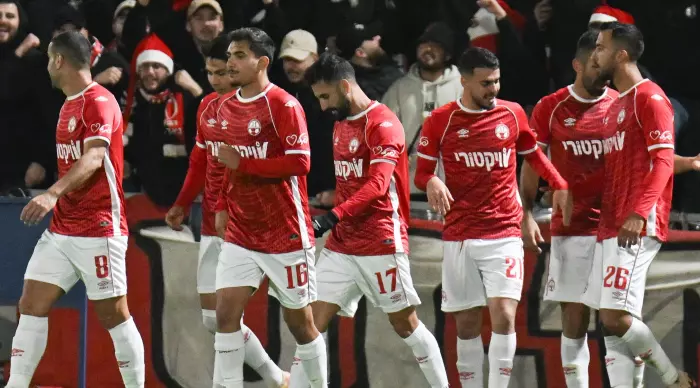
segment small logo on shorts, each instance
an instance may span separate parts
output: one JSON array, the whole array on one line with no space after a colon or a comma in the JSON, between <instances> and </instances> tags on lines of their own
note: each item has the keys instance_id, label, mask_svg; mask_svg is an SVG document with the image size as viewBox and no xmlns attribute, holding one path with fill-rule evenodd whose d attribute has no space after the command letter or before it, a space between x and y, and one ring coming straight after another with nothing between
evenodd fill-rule
<instances>
[{"instance_id":1,"label":"small logo on shorts","mask_svg":"<svg viewBox=\"0 0 700 388\"><path fill-rule=\"evenodd\" d=\"M399 293L398 293L391 296L392 303L397 304L395 303L400 303L403 299L403 294Z\"/></svg>"},{"instance_id":2,"label":"small logo on shorts","mask_svg":"<svg viewBox=\"0 0 700 388\"><path fill-rule=\"evenodd\" d=\"M98 283L98 287L100 291L103 291L108 289L111 283L112 282L108 280L104 280Z\"/></svg>"},{"instance_id":3,"label":"small logo on shorts","mask_svg":"<svg viewBox=\"0 0 700 388\"><path fill-rule=\"evenodd\" d=\"M624 294L622 292L618 291L614 291L612 294L613 298L616 299L620 300L624 299Z\"/></svg>"},{"instance_id":4,"label":"small logo on shorts","mask_svg":"<svg viewBox=\"0 0 700 388\"><path fill-rule=\"evenodd\" d=\"M555 282L554 280L550 278L547 284L547 287L549 292L553 292L555 288Z\"/></svg>"},{"instance_id":5,"label":"small logo on shorts","mask_svg":"<svg viewBox=\"0 0 700 388\"><path fill-rule=\"evenodd\" d=\"M306 297L306 290L307 289L303 288L297 291L298 295L298 296L302 298Z\"/></svg>"}]
</instances>

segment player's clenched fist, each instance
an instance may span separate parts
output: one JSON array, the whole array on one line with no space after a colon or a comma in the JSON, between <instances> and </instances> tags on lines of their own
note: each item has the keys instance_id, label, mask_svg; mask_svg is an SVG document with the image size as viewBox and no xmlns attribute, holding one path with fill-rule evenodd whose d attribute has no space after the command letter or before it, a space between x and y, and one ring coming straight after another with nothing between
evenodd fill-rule
<instances>
[{"instance_id":1,"label":"player's clenched fist","mask_svg":"<svg viewBox=\"0 0 700 388\"><path fill-rule=\"evenodd\" d=\"M168 226L172 229L177 231L181 231L183 229L181 225L184 219L185 213L184 208L180 206L173 206L166 215L165 220Z\"/></svg>"},{"instance_id":2,"label":"player's clenched fist","mask_svg":"<svg viewBox=\"0 0 700 388\"><path fill-rule=\"evenodd\" d=\"M618 233L618 246L625 248L628 248L639 243L640 241L640 235L645 223L644 218L639 215L635 214L631 214L625 221L620 229Z\"/></svg>"},{"instance_id":3,"label":"player's clenched fist","mask_svg":"<svg viewBox=\"0 0 700 388\"><path fill-rule=\"evenodd\" d=\"M224 239L228 221L229 217L227 212L225 211L220 211L215 214L215 228L220 238Z\"/></svg>"},{"instance_id":4,"label":"player's clenched fist","mask_svg":"<svg viewBox=\"0 0 700 388\"><path fill-rule=\"evenodd\" d=\"M235 149L227 145L220 145L218 153L218 158L219 162L231 169L236 170L240 163L241 156L239 152Z\"/></svg>"},{"instance_id":5,"label":"player's clenched fist","mask_svg":"<svg viewBox=\"0 0 700 388\"><path fill-rule=\"evenodd\" d=\"M565 226L569 226L573 209L573 196L569 190L557 190L553 192L552 201L552 209L555 214L561 210L562 216L562 224Z\"/></svg>"},{"instance_id":6,"label":"player's clenched fist","mask_svg":"<svg viewBox=\"0 0 700 388\"><path fill-rule=\"evenodd\" d=\"M49 192L46 192L33 198L24 208L19 219L27 225L34 225L40 222L55 206L58 198L53 194Z\"/></svg>"},{"instance_id":7,"label":"player's clenched fist","mask_svg":"<svg viewBox=\"0 0 700 388\"><path fill-rule=\"evenodd\" d=\"M444 216L449 212L451 204L455 201L445 184L436 176L434 176L428 181L426 190L427 192L428 202L433 210Z\"/></svg>"}]
</instances>

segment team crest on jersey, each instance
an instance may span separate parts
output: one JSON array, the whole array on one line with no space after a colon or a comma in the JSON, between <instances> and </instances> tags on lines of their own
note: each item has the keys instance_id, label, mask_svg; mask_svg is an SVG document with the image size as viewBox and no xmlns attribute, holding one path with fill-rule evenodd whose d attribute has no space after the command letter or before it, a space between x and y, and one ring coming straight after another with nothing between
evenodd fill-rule
<instances>
[{"instance_id":1,"label":"team crest on jersey","mask_svg":"<svg viewBox=\"0 0 700 388\"><path fill-rule=\"evenodd\" d=\"M249 134L252 136L256 136L260 134L261 130L261 124L257 119L253 119L249 121L247 129Z\"/></svg>"},{"instance_id":2,"label":"team crest on jersey","mask_svg":"<svg viewBox=\"0 0 700 388\"><path fill-rule=\"evenodd\" d=\"M503 140L507 139L510 135L510 131L508 127L504 124L500 124L496 126L495 130L495 134L498 139Z\"/></svg>"},{"instance_id":3,"label":"team crest on jersey","mask_svg":"<svg viewBox=\"0 0 700 388\"><path fill-rule=\"evenodd\" d=\"M72 133L75 129L77 125L77 121L75 117L71 117L69 120L68 125L68 129L69 133Z\"/></svg>"},{"instance_id":4,"label":"team crest on jersey","mask_svg":"<svg viewBox=\"0 0 700 388\"><path fill-rule=\"evenodd\" d=\"M624 107L619 113L617 119L617 123L620 124L624 121L626 114Z\"/></svg>"},{"instance_id":5,"label":"team crest on jersey","mask_svg":"<svg viewBox=\"0 0 700 388\"><path fill-rule=\"evenodd\" d=\"M358 149L360 144L359 145L359 141L357 138L353 138L350 142L349 145L349 149L350 153L354 153L357 152Z\"/></svg>"}]
</instances>

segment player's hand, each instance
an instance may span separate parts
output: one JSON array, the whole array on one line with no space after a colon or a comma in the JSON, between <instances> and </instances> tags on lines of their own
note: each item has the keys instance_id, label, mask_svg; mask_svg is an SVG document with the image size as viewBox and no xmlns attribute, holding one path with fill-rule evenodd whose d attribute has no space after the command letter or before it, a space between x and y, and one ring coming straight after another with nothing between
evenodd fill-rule
<instances>
[{"instance_id":1,"label":"player's hand","mask_svg":"<svg viewBox=\"0 0 700 388\"><path fill-rule=\"evenodd\" d=\"M436 176L428 181L426 189L429 205L440 214L444 216L450 211L450 207L454 200L450 192L444 183Z\"/></svg>"},{"instance_id":2,"label":"player's hand","mask_svg":"<svg viewBox=\"0 0 700 388\"><path fill-rule=\"evenodd\" d=\"M312 226L314 230L314 234L315 238L319 238L323 236L327 231L331 229L337 224L338 220L337 216L331 211L325 213L325 214L313 217Z\"/></svg>"},{"instance_id":3,"label":"player's hand","mask_svg":"<svg viewBox=\"0 0 700 388\"><path fill-rule=\"evenodd\" d=\"M239 167L240 163L241 155L237 150L230 146L222 144L219 148L218 155L218 161L234 171Z\"/></svg>"},{"instance_id":4,"label":"player's hand","mask_svg":"<svg viewBox=\"0 0 700 388\"><path fill-rule=\"evenodd\" d=\"M98 74L94 79L94 81L101 85L112 85L117 84L120 80L122 76L122 69L115 67L111 67Z\"/></svg>"},{"instance_id":5,"label":"player's hand","mask_svg":"<svg viewBox=\"0 0 700 388\"><path fill-rule=\"evenodd\" d=\"M24 207L19 219L29 226L38 224L54 207L56 204L58 197L50 192L47 191L31 199L29 203Z\"/></svg>"},{"instance_id":6,"label":"player's hand","mask_svg":"<svg viewBox=\"0 0 700 388\"><path fill-rule=\"evenodd\" d=\"M690 166L691 171L700 171L700 154L697 155L691 159Z\"/></svg>"},{"instance_id":7,"label":"player's hand","mask_svg":"<svg viewBox=\"0 0 700 388\"><path fill-rule=\"evenodd\" d=\"M224 239L228 221L229 217L227 211L220 211L215 214L215 228L220 238Z\"/></svg>"},{"instance_id":8,"label":"player's hand","mask_svg":"<svg viewBox=\"0 0 700 388\"><path fill-rule=\"evenodd\" d=\"M32 162L25 173L25 187L30 188L43 182L46 176L46 170L38 163Z\"/></svg>"},{"instance_id":9,"label":"player's hand","mask_svg":"<svg viewBox=\"0 0 700 388\"><path fill-rule=\"evenodd\" d=\"M645 223L644 218L634 212L624 222L618 233L618 247L628 248L639 243L640 239L640 235Z\"/></svg>"},{"instance_id":10,"label":"player's hand","mask_svg":"<svg viewBox=\"0 0 700 388\"><path fill-rule=\"evenodd\" d=\"M542 251L540 247L539 248L539 243L543 243L544 239L541 233L539 226L533 216L531 212L527 211L529 212L525 212L522 223L522 237L524 248L529 250L539 255Z\"/></svg>"},{"instance_id":11,"label":"player's hand","mask_svg":"<svg viewBox=\"0 0 700 388\"><path fill-rule=\"evenodd\" d=\"M165 219L166 222L169 227L174 230L179 231L183 230L182 225L181 225L184 219L185 215L185 211L183 207L179 206L173 206L167 213Z\"/></svg>"},{"instance_id":12,"label":"player's hand","mask_svg":"<svg viewBox=\"0 0 700 388\"><path fill-rule=\"evenodd\" d=\"M562 224L565 226L569 226L573 209L573 196L569 190L555 190L552 196L552 209L553 215L560 211L562 215Z\"/></svg>"}]
</instances>

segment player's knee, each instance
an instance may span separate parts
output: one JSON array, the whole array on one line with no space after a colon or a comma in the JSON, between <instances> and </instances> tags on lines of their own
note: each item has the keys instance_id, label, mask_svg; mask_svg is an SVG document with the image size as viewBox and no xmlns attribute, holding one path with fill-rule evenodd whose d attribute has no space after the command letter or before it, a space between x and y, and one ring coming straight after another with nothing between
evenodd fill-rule
<instances>
[{"instance_id":1,"label":"player's knee","mask_svg":"<svg viewBox=\"0 0 700 388\"><path fill-rule=\"evenodd\" d=\"M313 317L310 306L305 307L307 308L299 309L284 309L284 314L283 312L284 319L290 331L297 341L299 343L307 343L312 341L316 336L317 330L314 324Z\"/></svg>"},{"instance_id":2,"label":"player's knee","mask_svg":"<svg viewBox=\"0 0 700 388\"><path fill-rule=\"evenodd\" d=\"M582 304L576 303L561 303L562 313L562 320L564 335L570 338L581 338L587 331L590 318L590 311L588 307Z\"/></svg>"},{"instance_id":3,"label":"player's knee","mask_svg":"<svg viewBox=\"0 0 700 388\"><path fill-rule=\"evenodd\" d=\"M621 336L626 332L629 327L631 323L629 314L624 311L616 310L600 309L600 318L605 330L610 333L614 335Z\"/></svg>"},{"instance_id":4,"label":"player's knee","mask_svg":"<svg viewBox=\"0 0 700 388\"><path fill-rule=\"evenodd\" d=\"M457 328L457 334L459 338L464 340L476 338L481 334L482 320L482 308L480 307L454 313L453 315L455 319Z\"/></svg>"},{"instance_id":5,"label":"player's knee","mask_svg":"<svg viewBox=\"0 0 700 388\"><path fill-rule=\"evenodd\" d=\"M126 321L130 316L125 296L118 297L101 300L94 300L93 303L98 320L103 328L107 329L111 329Z\"/></svg>"},{"instance_id":6,"label":"player's knee","mask_svg":"<svg viewBox=\"0 0 700 388\"><path fill-rule=\"evenodd\" d=\"M51 308L51 304L41 300L37 298L33 298L23 295L20 299L18 307L20 314L40 317L44 317L48 316Z\"/></svg>"},{"instance_id":7,"label":"player's knee","mask_svg":"<svg viewBox=\"0 0 700 388\"><path fill-rule=\"evenodd\" d=\"M415 308L411 307L404 310L394 313L388 314L389 321L393 328L396 333L402 338L406 338L410 336L415 330L419 325L419 320L415 312Z\"/></svg>"}]
</instances>

